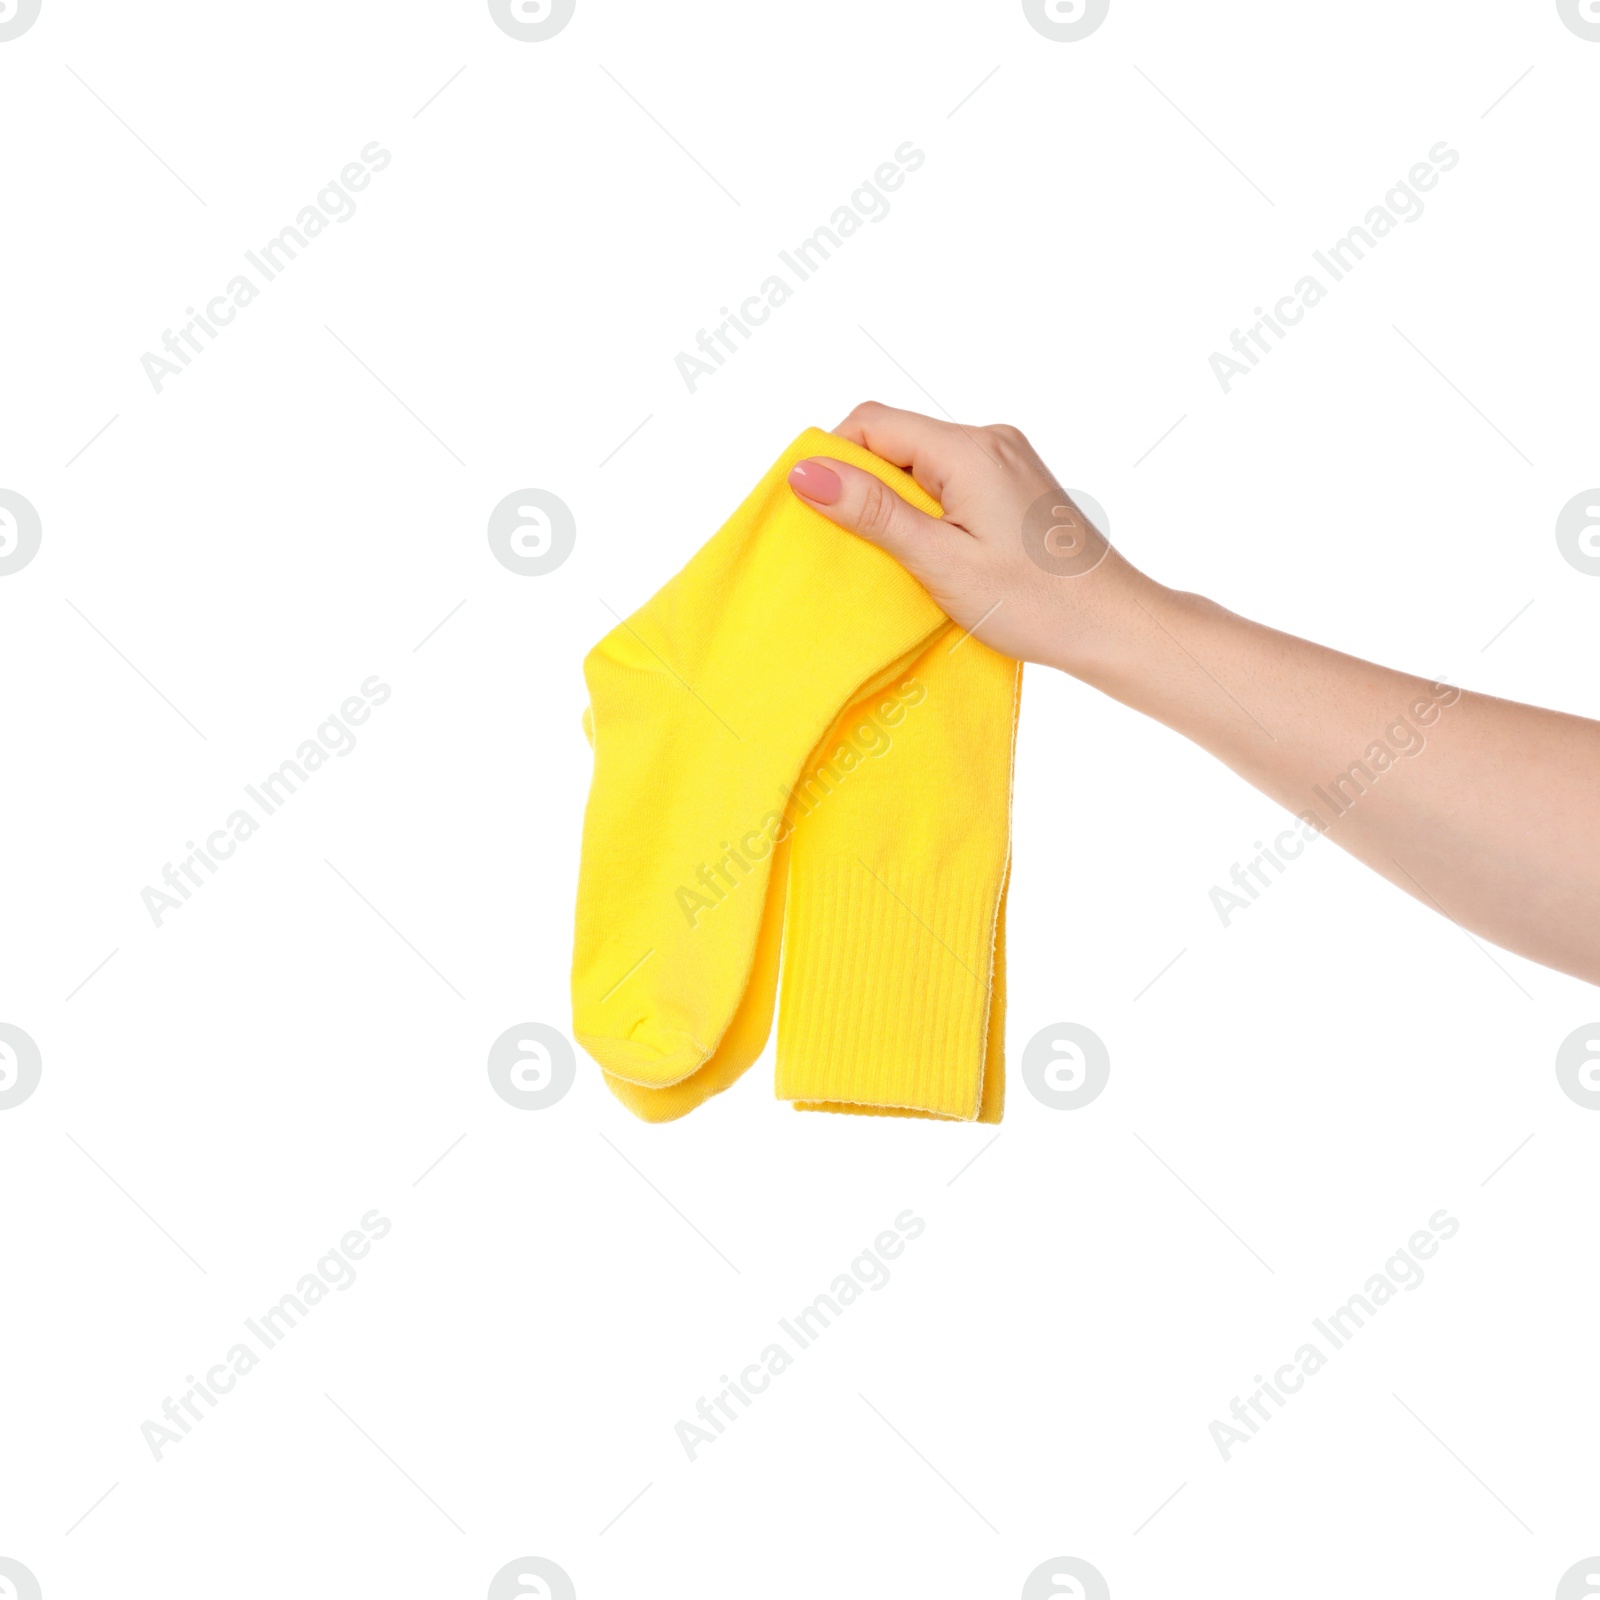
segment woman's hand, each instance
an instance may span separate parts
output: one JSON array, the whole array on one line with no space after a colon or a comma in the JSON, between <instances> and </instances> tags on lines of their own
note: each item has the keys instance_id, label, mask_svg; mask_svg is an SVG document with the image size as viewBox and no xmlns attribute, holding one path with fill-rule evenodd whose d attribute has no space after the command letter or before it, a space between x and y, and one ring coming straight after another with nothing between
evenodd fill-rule
<instances>
[{"instance_id":1,"label":"woman's hand","mask_svg":"<svg viewBox=\"0 0 1600 1600\"><path fill-rule=\"evenodd\" d=\"M918 511L870 473L831 458L811 458L792 469L788 481L798 495L829 519L888 551L919 580L949 617L1000 653L1090 677L1142 630L1140 608L1149 608L1159 588L1125 561L1073 503L1022 434L1008 425L968 427L869 402L859 406L833 431L907 471L943 508L942 520Z\"/></svg>"}]
</instances>

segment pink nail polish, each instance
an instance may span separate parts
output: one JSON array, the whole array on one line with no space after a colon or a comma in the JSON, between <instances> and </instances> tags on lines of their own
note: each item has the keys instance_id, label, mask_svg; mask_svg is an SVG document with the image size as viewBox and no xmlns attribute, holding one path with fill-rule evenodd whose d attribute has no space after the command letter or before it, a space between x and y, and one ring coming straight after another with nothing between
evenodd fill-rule
<instances>
[{"instance_id":1,"label":"pink nail polish","mask_svg":"<svg viewBox=\"0 0 1600 1600\"><path fill-rule=\"evenodd\" d=\"M788 474L788 482L803 497L820 505L833 505L842 494L842 484L838 474L819 460L811 459L796 464Z\"/></svg>"}]
</instances>

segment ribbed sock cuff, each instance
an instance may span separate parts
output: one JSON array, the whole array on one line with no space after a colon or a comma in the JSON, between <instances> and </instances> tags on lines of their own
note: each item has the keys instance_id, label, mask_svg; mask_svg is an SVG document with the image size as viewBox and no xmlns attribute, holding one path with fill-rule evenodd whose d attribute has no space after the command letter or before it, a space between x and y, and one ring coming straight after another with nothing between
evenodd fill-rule
<instances>
[{"instance_id":1,"label":"ribbed sock cuff","mask_svg":"<svg viewBox=\"0 0 1600 1600\"><path fill-rule=\"evenodd\" d=\"M963 1120L975 1120L980 1112L989 1026L999 885L949 873L909 872L892 861L842 858L814 863L791 880L778 1041L776 1096L801 1103L914 1111Z\"/></svg>"}]
</instances>

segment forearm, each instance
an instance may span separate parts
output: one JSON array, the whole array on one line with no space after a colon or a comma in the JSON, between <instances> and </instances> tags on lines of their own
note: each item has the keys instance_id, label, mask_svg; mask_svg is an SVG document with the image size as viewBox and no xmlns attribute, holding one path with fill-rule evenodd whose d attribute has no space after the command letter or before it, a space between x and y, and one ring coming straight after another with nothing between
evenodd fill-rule
<instances>
[{"instance_id":1,"label":"forearm","mask_svg":"<svg viewBox=\"0 0 1600 1600\"><path fill-rule=\"evenodd\" d=\"M1105 580L1093 612L1106 617L1089 660L1076 640L1055 663L1200 744L1264 792L1412 895L1482 936L1545 964L1600 983L1600 851L1593 839L1600 816L1600 723L1436 685L1260 626L1195 595L1176 593L1153 583L1115 557L1085 581Z\"/></svg>"}]
</instances>

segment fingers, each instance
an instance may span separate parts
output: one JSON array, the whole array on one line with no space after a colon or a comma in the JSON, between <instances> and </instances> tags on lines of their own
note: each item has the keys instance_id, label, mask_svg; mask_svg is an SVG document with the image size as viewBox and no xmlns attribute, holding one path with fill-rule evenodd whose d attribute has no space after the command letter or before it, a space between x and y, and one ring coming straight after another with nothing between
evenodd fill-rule
<instances>
[{"instance_id":1,"label":"fingers","mask_svg":"<svg viewBox=\"0 0 1600 1600\"><path fill-rule=\"evenodd\" d=\"M787 479L798 496L830 520L887 551L921 579L938 564L953 534L941 522L912 506L874 474L832 458L809 458L792 468Z\"/></svg>"},{"instance_id":2,"label":"fingers","mask_svg":"<svg viewBox=\"0 0 1600 1600\"><path fill-rule=\"evenodd\" d=\"M964 463L964 453L972 448L971 440L959 426L913 412L887 407L873 401L860 404L833 431L909 472L916 482L943 505L946 485Z\"/></svg>"}]
</instances>

